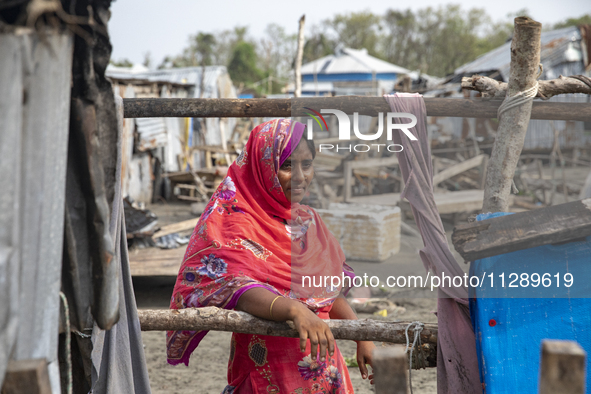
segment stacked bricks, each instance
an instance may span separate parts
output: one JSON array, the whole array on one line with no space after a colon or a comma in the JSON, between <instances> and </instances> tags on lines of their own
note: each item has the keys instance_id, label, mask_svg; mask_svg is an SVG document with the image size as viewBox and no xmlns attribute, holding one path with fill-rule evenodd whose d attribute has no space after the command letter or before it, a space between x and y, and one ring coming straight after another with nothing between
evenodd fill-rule
<instances>
[{"instance_id":1,"label":"stacked bricks","mask_svg":"<svg viewBox=\"0 0 591 394\"><path fill-rule=\"evenodd\" d=\"M383 261L400 250L400 238L401 216L399 207L352 204L341 204L331 203L328 209L316 209L328 228L339 241L347 259L355 260L379 262Z\"/></svg>"}]
</instances>

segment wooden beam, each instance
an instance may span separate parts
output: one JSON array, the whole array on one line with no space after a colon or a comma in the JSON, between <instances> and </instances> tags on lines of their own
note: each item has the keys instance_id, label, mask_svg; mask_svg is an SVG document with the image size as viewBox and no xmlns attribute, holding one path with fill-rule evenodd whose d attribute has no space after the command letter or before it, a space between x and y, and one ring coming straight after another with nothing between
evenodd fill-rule
<instances>
[{"instance_id":1,"label":"wooden beam","mask_svg":"<svg viewBox=\"0 0 591 394\"><path fill-rule=\"evenodd\" d=\"M276 322L263 319L253 316L248 313L211 307L191 308L176 310L138 310L138 314L142 331L153 331L182 330L195 331L210 330L262 335L278 336L295 338L300 336L291 322ZM406 344L405 330L409 322L389 322L370 319L350 320L324 320L331 330L335 339L342 339L360 341L377 341L401 344ZM422 343L437 344L437 325L427 323L421 333Z\"/></svg>"},{"instance_id":2,"label":"wooden beam","mask_svg":"<svg viewBox=\"0 0 591 394\"><path fill-rule=\"evenodd\" d=\"M137 249L129 253L131 276L166 276L175 277L178 275L181 264L183 260L186 248L180 247L181 248L169 249L151 248Z\"/></svg>"},{"instance_id":3,"label":"wooden beam","mask_svg":"<svg viewBox=\"0 0 591 394\"><path fill-rule=\"evenodd\" d=\"M48 373L47 362L45 359L30 359L26 360L11 360L8 365L1 390L1 394L51 394L52 391Z\"/></svg>"},{"instance_id":4,"label":"wooden beam","mask_svg":"<svg viewBox=\"0 0 591 394\"><path fill-rule=\"evenodd\" d=\"M279 117L306 116L304 107L338 109L350 114L357 112L361 115L376 116L380 112L386 113L392 111L383 97L352 96L338 96L336 97L319 97L284 99L220 99L186 98L146 98L124 99L124 118L157 117ZM424 98L428 116L464 117L477 118L496 118L501 101L494 100L486 101L479 99ZM567 120L591 121L591 106L587 103L534 102L531 114L531 119Z\"/></svg>"},{"instance_id":5,"label":"wooden beam","mask_svg":"<svg viewBox=\"0 0 591 394\"><path fill-rule=\"evenodd\" d=\"M586 354L578 343L571 341L549 340L543 340L542 345L539 390L539 394L585 394Z\"/></svg>"},{"instance_id":6,"label":"wooden beam","mask_svg":"<svg viewBox=\"0 0 591 394\"><path fill-rule=\"evenodd\" d=\"M408 390L408 361L404 346L400 345L375 348L373 352L373 366L375 390L375 394L407 394Z\"/></svg>"},{"instance_id":7,"label":"wooden beam","mask_svg":"<svg viewBox=\"0 0 591 394\"><path fill-rule=\"evenodd\" d=\"M154 234L151 238L156 239L168 235L184 231L193 230L197 224L199 217L187 220L164 226L163 226L156 232Z\"/></svg>"},{"instance_id":8,"label":"wooden beam","mask_svg":"<svg viewBox=\"0 0 591 394\"><path fill-rule=\"evenodd\" d=\"M472 223L462 224L455 227L452 236L452 241L456 250L465 260L470 261L543 245L565 242L591 235L591 199L586 199L527 212L523 212Z\"/></svg>"},{"instance_id":9,"label":"wooden beam","mask_svg":"<svg viewBox=\"0 0 591 394\"><path fill-rule=\"evenodd\" d=\"M557 95L578 93L587 94L591 94L591 87L577 76L571 76L565 77L560 74L559 78L551 80L544 80L538 81L539 87L536 97L547 99ZM464 89L474 90L482 93L484 97L505 98L508 84L505 82L501 82L485 76L474 75L471 77L463 77L461 81L461 87Z\"/></svg>"},{"instance_id":10,"label":"wooden beam","mask_svg":"<svg viewBox=\"0 0 591 394\"><path fill-rule=\"evenodd\" d=\"M484 159L488 155L482 154L449 167L433 176L433 185L435 186L440 183L452 177L462 173L468 170L481 165Z\"/></svg>"},{"instance_id":11,"label":"wooden beam","mask_svg":"<svg viewBox=\"0 0 591 394\"><path fill-rule=\"evenodd\" d=\"M434 200L439 214L448 214L466 212L479 211L482 206L484 191L476 189L466 190L443 193L434 193ZM402 211L411 211L411 204L406 200L400 200L399 205Z\"/></svg>"}]
</instances>

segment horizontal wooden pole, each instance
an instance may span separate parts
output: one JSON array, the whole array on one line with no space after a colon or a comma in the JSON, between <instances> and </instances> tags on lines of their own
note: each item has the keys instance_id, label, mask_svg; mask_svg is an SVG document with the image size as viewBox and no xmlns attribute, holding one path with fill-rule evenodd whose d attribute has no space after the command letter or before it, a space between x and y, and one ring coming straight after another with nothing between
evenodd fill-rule
<instances>
[{"instance_id":1,"label":"horizontal wooden pole","mask_svg":"<svg viewBox=\"0 0 591 394\"><path fill-rule=\"evenodd\" d=\"M539 246L564 242L582 238L591 235L591 199L586 199L539 209L456 226L453 231L452 241L456 250L465 260L470 261Z\"/></svg>"},{"instance_id":2,"label":"horizontal wooden pole","mask_svg":"<svg viewBox=\"0 0 591 394\"><path fill-rule=\"evenodd\" d=\"M144 98L124 99L124 117L129 118L154 117L279 117L304 116L308 111L303 108L308 107L316 110L325 109L336 109L351 114L356 112L362 115L376 116L380 112L386 113L392 111L383 97L349 96L338 96L336 97L320 97L285 99L217 99L195 98ZM437 98L424 98L428 116L482 118L496 118L500 100ZM531 114L531 119L591 121L591 103L534 102Z\"/></svg>"},{"instance_id":3,"label":"horizontal wooden pole","mask_svg":"<svg viewBox=\"0 0 591 394\"><path fill-rule=\"evenodd\" d=\"M177 310L138 310L138 313L142 331L156 331L177 330L199 331L206 330L286 337L299 337L298 333L291 322L276 322L263 319L253 316L248 313L211 307L191 308ZM325 320L332 332L335 339L340 339L360 341L377 341L401 344L406 344L405 330L409 322L389 322L367 319L358 320ZM421 336L422 343L437 345L437 324L425 324ZM413 331L409 329L409 337L414 336Z\"/></svg>"}]
</instances>

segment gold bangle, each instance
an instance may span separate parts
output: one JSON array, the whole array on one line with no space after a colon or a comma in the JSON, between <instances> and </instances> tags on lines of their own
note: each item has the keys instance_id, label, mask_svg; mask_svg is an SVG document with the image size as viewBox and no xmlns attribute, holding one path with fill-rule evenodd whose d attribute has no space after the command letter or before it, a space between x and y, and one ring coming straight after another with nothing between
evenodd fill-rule
<instances>
[{"instance_id":1,"label":"gold bangle","mask_svg":"<svg viewBox=\"0 0 591 394\"><path fill-rule=\"evenodd\" d=\"M282 298L282 296L277 296L272 302L270 306L270 316L271 320L273 319L272 310L273 306L275 302L278 298Z\"/></svg>"}]
</instances>

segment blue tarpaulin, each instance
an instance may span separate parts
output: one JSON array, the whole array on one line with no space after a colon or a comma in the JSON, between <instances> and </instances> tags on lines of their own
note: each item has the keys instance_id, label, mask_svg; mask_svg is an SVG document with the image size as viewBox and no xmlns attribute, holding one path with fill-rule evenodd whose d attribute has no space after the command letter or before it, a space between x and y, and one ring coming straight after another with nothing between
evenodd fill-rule
<instances>
[{"instance_id":1,"label":"blue tarpaulin","mask_svg":"<svg viewBox=\"0 0 591 394\"><path fill-rule=\"evenodd\" d=\"M541 345L543 339L568 340L577 341L588 354L591 349L591 241L591 237L559 245L546 245L478 260L471 264L470 275L484 278L483 283L470 288L470 309L475 332L481 379L487 394L513 393L538 393ZM507 214L498 213L479 215L478 221ZM587 376L590 376L590 362L587 366ZM591 394L591 390L587 384L587 393ZM489 280L492 273L494 281Z\"/></svg>"}]
</instances>

